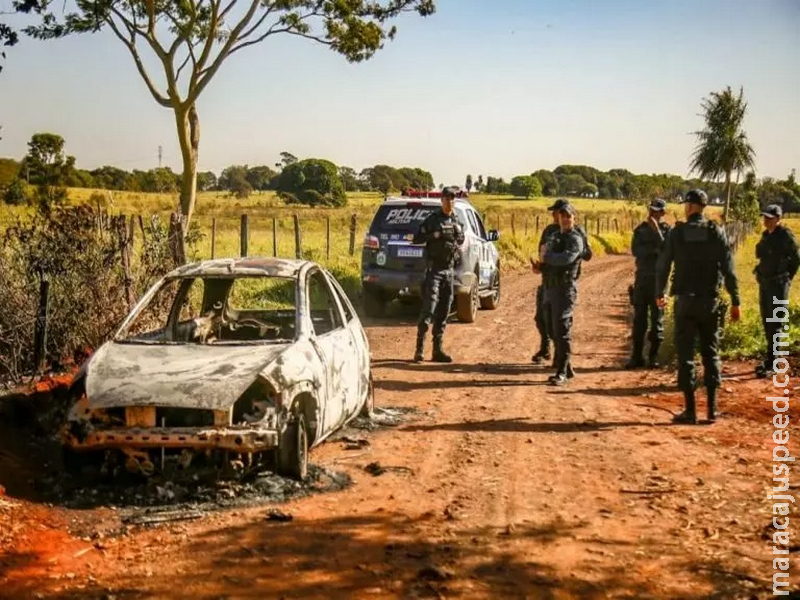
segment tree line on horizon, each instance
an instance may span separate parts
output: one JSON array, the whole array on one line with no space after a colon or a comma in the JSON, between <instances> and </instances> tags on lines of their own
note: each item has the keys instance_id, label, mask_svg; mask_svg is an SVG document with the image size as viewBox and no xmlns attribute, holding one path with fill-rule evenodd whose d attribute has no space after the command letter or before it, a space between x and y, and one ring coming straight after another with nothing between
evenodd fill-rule
<instances>
[{"instance_id":1,"label":"tree line on horizon","mask_svg":"<svg viewBox=\"0 0 800 600\"><path fill-rule=\"evenodd\" d=\"M237 198L247 198L252 192L274 191L287 202L311 205L344 206L347 192L397 193L408 189L433 190L437 188L433 175L422 168L378 165L357 171L349 166L338 166L330 161L315 158L301 159L288 152L281 152L279 161L268 165L230 165L217 174L212 171L198 172L197 183L199 191L224 191ZM56 133L37 133L32 136L27 153L22 159L0 158L0 197L8 204L57 204L65 198L68 187L156 193L179 193L182 175L167 167L130 171L110 165L91 170L77 168L75 157L66 154L66 141ZM704 188L712 199L725 197L725 183L669 174L635 174L625 169L600 170L588 165L561 165L552 170L540 169L505 181L502 177L466 175L463 186L467 191L524 198L561 196L635 200L659 197L669 200L682 197L688 190L697 187ZM758 182L752 174L741 187L742 192L755 192L760 205L779 203L788 211L800 210L800 190L793 171L783 180L765 177Z\"/></svg>"}]
</instances>

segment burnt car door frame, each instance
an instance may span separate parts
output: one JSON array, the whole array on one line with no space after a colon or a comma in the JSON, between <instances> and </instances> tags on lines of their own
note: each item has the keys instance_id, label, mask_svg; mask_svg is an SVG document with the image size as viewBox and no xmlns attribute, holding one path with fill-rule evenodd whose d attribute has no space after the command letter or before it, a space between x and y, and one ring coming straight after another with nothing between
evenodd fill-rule
<instances>
[{"instance_id":1,"label":"burnt car door frame","mask_svg":"<svg viewBox=\"0 0 800 600\"><path fill-rule=\"evenodd\" d=\"M346 370L347 366L350 335L345 325L344 316L324 273L320 268L315 266L309 269L305 274L304 287L307 321L309 329L309 340L317 353L325 373L325 388L324 401L320 402L323 438L346 420L346 391L342 382L342 375ZM319 276L322 286L332 304L333 317L338 317L338 321L331 330L318 334L312 318L312 301L310 291L310 285L315 276Z\"/></svg>"},{"instance_id":2,"label":"burnt car door frame","mask_svg":"<svg viewBox=\"0 0 800 600\"><path fill-rule=\"evenodd\" d=\"M325 276L343 315L346 328L350 336L350 349L346 361L344 377L347 381L347 393L345 397L345 415L347 420L358 413L360 401L369 390L369 369L368 340L355 310L338 282L330 273L325 272Z\"/></svg>"}]
</instances>

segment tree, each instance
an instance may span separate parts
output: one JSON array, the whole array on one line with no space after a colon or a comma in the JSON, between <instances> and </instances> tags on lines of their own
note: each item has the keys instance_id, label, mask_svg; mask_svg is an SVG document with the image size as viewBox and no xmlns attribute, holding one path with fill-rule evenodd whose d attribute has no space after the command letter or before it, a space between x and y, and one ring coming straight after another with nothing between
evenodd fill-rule
<instances>
[{"instance_id":1,"label":"tree","mask_svg":"<svg viewBox=\"0 0 800 600\"><path fill-rule=\"evenodd\" d=\"M736 97L729 86L721 92L713 92L702 101L703 116L705 121L705 129L693 133L699 140L691 158L690 172L696 172L703 178L718 180L724 176L725 182L725 207L722 220L727 221L733 189L733 172L737 175L737 184L740 175L746 169L755 167L755 152L749 142L743 126L747 105L743 97L743 87Z\"/></svg>"},{"instance_id":2,"label":"tree","mask_svg":"<svg viewBox=\"0 0 800 600\"><path fill-rule=\"evenodd\" d=\"M48 210L52 205L62 203L67 197L65 183L74 169L75 157L65 155L65 141L60 135L49 133L39 133L33 135L28 145L28 152L22 161L21 172L25 174L26 180L30 183L36 184L36 197L40 209Z\"/></svg>"},{"instance_id":3,"label":"tree","mask_svg":"<svg viewBox=\"0 0 800 600\"><path fill-rule=\"evenodd\" d=\"M246 173L246 178L253 190L263 191L271 189L271 184L277 173L268 166L257 166L248 169Z\"/></svg>"},{"instance_id":4,"label":"tree","mask_svg":"<svg viewBox=\"0 0 800 600\"><path fill-rule=\"evenodd\" d=\"M201 191L207 191L215 189L217 186L217 178L215 174L210 171L198 173L197 178L197 188Z\"/></svg>"},{"instance_id":5,"label":"tree","mask_svg":"<svg viewBox=\"0 0 800 600\"><path fill-rule=\"evenodd\" d=\"M339 176L345 192L356 191L360 190L361 184L358 175L354 169L346 166L339 167Z\"/></svg>"},{"instance_id":6,"label":"tree","mask_svg":"<svg viewBox=\"0 0 800 600\"><path fill-rule=\"evenodd\" d=\"M468 193L471 192L473 185L473 181L472 176L473 175L469 174L466 176L465 187Z\"/></svg>"},{"instance_id":7,"label":"tree","mask_svg":"<svg viewBox=\"0 0 800 600\"><path fill-rule=\"evenodd\" d=\"M116 167L110 166L103 166L90 172L97 187L104 189L117 190L127 190L131 189L132 183L132 177L130 173Z\"/></svg>"},{"instance_id":8,"label":"tree","mask_svg":"<svg viewBox=\"0 0 800 600\"><path fill-rule=\"evenodd\" d=\"M92 33L108 27L130 53L139 74L156 102L174 113L183 166L180 193L180 210L189 223L195 208L200 128L197 101L226 60L241 50L260 43L272 35L285 34L306 38L327 46L351 62L360 62L373 56L397 31L388 22L403 13L413 11L424 17L435 12L434 0L185 0L177 2L110 0L76 0L76 10L59 19L50 5L61 6L51 0L40 0L46 4L40 24L24 29L27 34L40 39L53 39L73 34ZM152 63L159 66L164 79L158 83L149 67Z\"/></svg>"},{"instance_id":9,"label":"tree","mask_svg":"<svg viewBox=\"0 0 800 600\"><path fill-rule=\"evenodd\" d=\"M329 161L320 159L306 159L289 165L282 171L278 181L278 191L281 198L290 203L297 203L315 206L344 206L348 202L336 165Z\"/></svg>"},{"instance_id":10,"label":"tree","mask_svg":"<svg viewBox=\"0 0 800 600\"><path fill-rule=\"evenodd\" d=\"M556 196L559 192L559 187L557 178L551 171L545 170L539 170L531 174L532 176L537 178L542 184L542 194L545 196Z\"/></svg>"},{"instance_id":11,"label":"tree","mask_svg":"<svg viewBox=\"0 0 800 600\"><path fill-rule=\"evenodd\" d=\"M542 192L542 184L538 179L529 175L515 176L510 183L510 192L515 196L529 198L532 196L540 196Z\"/></svg>"},{"instance_id":12,"label":"tree","mask_svg":"<svg viewBox=\"0 0 800 600\"><path fill-rule=\"evenodd\" d=\"M42 0L16 0L12 5L15 12L26 13L41 13L46 3ZM5 48L15 46L19 41L19 36L16 30L4 23L0 23L0 47ZM0 50L0 59L5 61L6 55L4 50ZM0 63L0 72L4 68ZM1 12L0 14L7 14Z\"/></svg>"},{"instance_id":13,"label":"tree","mask_svg":"<svg viewBox=\"0 0 800 600\"><path fill-rule=\"evenodd\" d=\"M218 180L218 188L232 192L239 198L244 198L249 196L253 188L247 177L249 170L248 165L232 165L224 169L221 173Z\"/></svg>"},{"instance_id":14,"label":"tree","mask_svg":"<svg viewBox=\"0 0 800 600\"><path fill-rule=\"evenodd\" d=\"M281 161L275 166L279 166L282 168L286 167L297 162L298 162L298 158L294 155L286 151L280 152Z\"/></svg>"},{"instance_id":15,"label":"tree","mask_svg":"<svg viewBox=\"0 0 800 600\"><path fill-rule=\"evenodd\" d=\"M20 171L20 163L12 159L6 158L0 158L0 191L6 188L10 185L18 178Z\"/></svg>"},{"instance_id":16,"label":"tree","mask_svg":"<svg viewBox=\"0 0 800 600\"><path fill-rule=\"evenodd\" d=\"M484 190L484 183L483 176L479 174L477 181L475 185L476 192L480 192Z\"/></svg>"}]
</instances>

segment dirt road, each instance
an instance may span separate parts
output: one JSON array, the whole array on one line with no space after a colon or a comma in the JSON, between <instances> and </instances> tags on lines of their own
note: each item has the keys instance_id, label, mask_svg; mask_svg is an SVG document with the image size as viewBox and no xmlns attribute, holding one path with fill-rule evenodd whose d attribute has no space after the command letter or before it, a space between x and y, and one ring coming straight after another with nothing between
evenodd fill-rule
<instances>
[{"instance_id":1,"label":"dirt road","mask_svg":"<svg viewBox=\"0 0 800 600\"><path fill-rule=\"evenodd\" d=\"M626 287L632 275L629 257L608 257L587 263L581 280L576 318L576 379L562 389L545 385L549 370L528 363L538 339L532 321L532 274L507 274L500 309L480 312L475 325L450 325L446 344L456 360L452 366L408 363L413 350L413 325L401 317L369 326L379 406L415 408L418 412L400 425L364 435L369 445L329 442L314 453L313 462L350 474L355 484L343 491L299 499L277 507L294 517L289 523L265 519L270 506L222 511L194 521L170 523L147 529L120 527L113 510L76 511L38 506L10 497L0 498L0 514L12 514L21 530L6 536L0 576L0 596L48 598L590 598L757 598L771 596L772 558L771 504L766 495L771 484L771 411L765 400L771 383L752 379L749 365L727 364L721 400L722 419L712 426L672 426L669 420L682 404L671 372L621 371L627 345ZM83 539L66 532L80 523ZM800 565L793 552L794 582Z\"/></svg>"}]
</instances>

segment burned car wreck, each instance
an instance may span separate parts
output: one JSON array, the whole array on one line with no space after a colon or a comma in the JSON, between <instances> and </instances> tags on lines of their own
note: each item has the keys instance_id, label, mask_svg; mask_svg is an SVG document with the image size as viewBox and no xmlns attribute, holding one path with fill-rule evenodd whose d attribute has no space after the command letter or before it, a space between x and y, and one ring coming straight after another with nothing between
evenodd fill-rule
<instances>
[{"instance_id":1,"label":"burned car wreck","mask_svg":"<svg viewBox=\"0 0 800 600\"><path fill-rule=\"evenodd\" d=\"M358 317L335 277L311 261L263 258L217 259L178 267L154 285L135 306L112 339L99 348L76 375L72 388L72 402L60 433L67 469L90 460L123 464L127 470L148 475L170 460L185 468L197 460L221 462L232 459L267 464L281 474L303 480L307 473L308 451L359 414L371 414L373 402L368 341Z\"/></svg>"}]
</instances>

